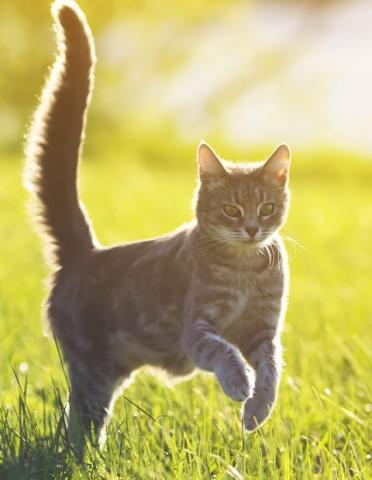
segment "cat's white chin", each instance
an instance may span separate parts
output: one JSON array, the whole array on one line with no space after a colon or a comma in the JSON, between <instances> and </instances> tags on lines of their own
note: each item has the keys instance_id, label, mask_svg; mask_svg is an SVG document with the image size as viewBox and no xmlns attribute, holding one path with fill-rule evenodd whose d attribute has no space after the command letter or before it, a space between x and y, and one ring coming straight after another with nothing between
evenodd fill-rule
<instances>
[{"instance_id":1,"label":"cat's white chin","mask_svg":"<svg viewBox=\"0 0 372 480\"><path fill-rule=\"evenodd\" d=\"M253 240L249 241L243 239L239 240L234 239L230 244L229 247L230 247L230 251L236 255L241 256L242 254L245 258L245 256L249 256L249 257L256 254L260 247L260 243L256 241Z\"/></svg>"}]
</instances>

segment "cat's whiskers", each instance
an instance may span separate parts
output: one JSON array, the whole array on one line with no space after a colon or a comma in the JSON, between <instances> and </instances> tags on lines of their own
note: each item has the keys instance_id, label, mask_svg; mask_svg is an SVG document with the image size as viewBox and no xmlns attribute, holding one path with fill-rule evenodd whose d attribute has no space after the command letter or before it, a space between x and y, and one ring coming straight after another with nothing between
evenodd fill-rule
<instances>
[{"instance_id":1,"label":"cat's whiskers","mask_svg":"<svg viewBox=\"0 0 372 480\"><path fill-rule=\"evenodd\" d=\"M305 247L298 242L292 237L288 235L283 235L282 233L282 238L291 242L297 247L302 248L300 249L305 249Z\"/></svg>"},{"instance_id":2,"label":"cat's whiskers","mask_svg":"<svg viewBox=\"0 0 372 480\"><path fill-rule=\"evenodd\" d=\"M266 252L269 258L268 269L271 269L273 265L273 257L270 245L263 245L262 250L260 248L260 251L264 257Z\"/></svg>"}]
</instances>

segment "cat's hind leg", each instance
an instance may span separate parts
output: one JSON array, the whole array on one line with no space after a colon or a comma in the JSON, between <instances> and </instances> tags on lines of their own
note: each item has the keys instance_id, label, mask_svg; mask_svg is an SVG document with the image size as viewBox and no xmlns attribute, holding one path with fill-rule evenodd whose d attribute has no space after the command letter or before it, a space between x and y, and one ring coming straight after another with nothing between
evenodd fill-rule
<instances>
[{"instance_id":1,"label":"cat's hind leg","mask_svg":"<svg viewBox=\"0 0 372 480\"><path fill-rule=\"evenodd\" d=\"M102 446L105 440L105 430L112 410L114 405L115 395L115 391L120 385L123 376L108 366L97 363L93 361L80 361L69 362L69 367L70 387L71 387L68 412L68 435L70 443L78 455L82 456L87 438L97 446Z\"/></svg>"}]
</instances>

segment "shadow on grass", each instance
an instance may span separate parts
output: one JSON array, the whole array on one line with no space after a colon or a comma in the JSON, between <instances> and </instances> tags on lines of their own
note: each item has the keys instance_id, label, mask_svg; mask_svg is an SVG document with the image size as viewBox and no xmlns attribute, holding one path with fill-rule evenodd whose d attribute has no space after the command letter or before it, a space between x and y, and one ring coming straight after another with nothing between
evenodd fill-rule
<instances>
[{"instance_id":1,"label":"shadow on grass","mask_svg":"<svg viewBox=\"0 0 372 480\"><path fill-rule=\"evenodd\" d=\"M42 407L37 409L30 407L32 400L28 398L27 376L22 385L15 369L12 370L18 386L18 397L17 405L10 408L0 406L0 480L30 480L86 478L92 479L97 478L96 474L103 457L101 453L93 443L87 442L83 459L79 457L68 442L66 409L62 398L67 396L67 392L61 395L60 388L53 383L53 391L37 390L33 391L33 396L39 397L42 403ZM108 466L104 469L109 472Z\"/></svg>"},{"instance_id":2,"label":"shadow on grass","mask_svg":"<svg viewBox=\"0 0 372 480\"><path fill-rule=\"evenodd\" d=\"M11 408L1 407L0 412L0 479L39 479L62 478L67 479L71 478L77 465L73 453L67 444L65 410L58 387L54 386L52 395L48 394L43 390L34 393L42 399L42 418L36 418L36 415L29 406L27 390L27 377L22 386L15 370L13 370L19 389L17 406ZM50 404L54 405L50 413Z\"/></svg>"},{"instance_id":3,"label":"shadow on grass","mask_svg":"<svg viewBox=\"0 0 372 480\"><path fill-rule=\"evenodd\" d=\"M55 452L51 452L48 446L36 445L30 445L27 446L27 450L18 454L10 455L1 462L0 469L0 478L4 480L21 480L36 479L41 480L45 479L58 478L69 479L73 478L74 470L70 455L67 451Z\"/></svg>"}]
</instances>

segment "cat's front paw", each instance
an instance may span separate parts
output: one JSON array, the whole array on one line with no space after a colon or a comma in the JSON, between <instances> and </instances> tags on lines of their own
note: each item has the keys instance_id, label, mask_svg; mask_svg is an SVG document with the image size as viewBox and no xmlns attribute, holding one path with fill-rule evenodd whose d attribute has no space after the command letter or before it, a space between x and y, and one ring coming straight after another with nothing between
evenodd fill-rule
<instances>
[{"instance_id":1,"label":"cat's front paw","mask_svg":"<svg viewBox=\"0 0 372 480\"><path fill-rule=\"evenodd\" d=\"M215 373L225 394L235 401L243 401L247 399L252 395L254 386L254 375L248 367L239 362L235 365L228 368L221 369L221 371Z\"/></svg>"},{"instance_id":2,"label":"cat's front paw","mask_svg":"<svg viewBox=\"0 0 372 480\"><path fill-rule=\"evenodd\" d=\"M266 398L262 395L258 394L251 398L247 399L244 405L243 410L243 418L242 418L244 427L247 431L252 432L259 428L270 415L272 411L275 400Z\"/></svg>"}]
</instances>

